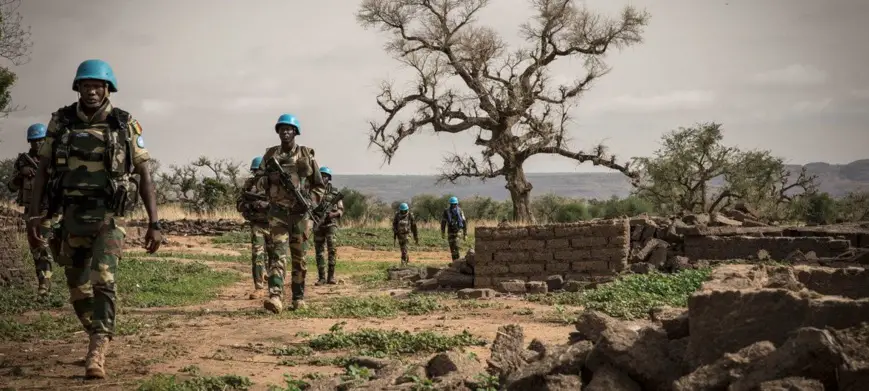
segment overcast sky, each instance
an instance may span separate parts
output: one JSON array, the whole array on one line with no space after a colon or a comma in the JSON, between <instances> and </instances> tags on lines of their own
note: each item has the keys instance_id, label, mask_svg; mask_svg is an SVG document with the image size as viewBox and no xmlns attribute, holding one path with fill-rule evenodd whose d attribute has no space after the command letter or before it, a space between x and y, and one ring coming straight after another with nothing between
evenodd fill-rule
<instances>
[{"instance_id":1,"label":"overcast sky","mask_svg":"<svg viewBox=\"0 0 869 391\"><path fill-rule=\"evenodd\" d=\"M52 111L77 99L70 87L78 63L91 57L109 61L118 77L120 92L112 100L140 120L151 155L166 164L183 163L203 154L246 162L278 141L272 127L279 114L290 111L300 118L303 132L300 142L316 149L319 162L340 174L385 173L427 174L436 171L445 152L474 152L471 135L420 135L403 145L391 166L382 166L381 154L367 148L367 120L383 118L374 101L379 80L398 74L398 64L381 50L386 37L377 31L360 28L355 19L357 0L286 1L172 0L125 1L70 0L25 0L20 10L33 35L33 52L30 63L12 69L20 76L12 92L14 102L27 108L0 121L0 157L25 150L24 130L33 122L47 123ZM726 142L745 148L766 148L796 164L820 161L843 163L869 157L869 22L869 0L667 0L647 1L588 0L590 8L612 16L626 3L645 8L653 15L643 44L608 56L612 71L587 93L574 114L573 144L580 148L603 140L619 157L642 156L654 151L663 132L702 121L723 122ZM481 23L497 28L509 41L517 41L517 27L529 14L526 0L494 0L481 16ZM536 157L527 163L528 172L596 171L564 159ZM582 75L565 62L555 69L556 76L565 79Z\"/></svg>"}]
</instances>

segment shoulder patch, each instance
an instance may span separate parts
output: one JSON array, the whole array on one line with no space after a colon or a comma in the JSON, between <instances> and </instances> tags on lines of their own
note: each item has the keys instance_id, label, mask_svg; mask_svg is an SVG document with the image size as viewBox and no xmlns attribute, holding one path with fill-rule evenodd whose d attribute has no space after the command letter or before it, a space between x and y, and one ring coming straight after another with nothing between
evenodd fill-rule
<instances>
[{"instance_id":1,"label":"shoulder patch","mask_svg":"<svg viewBox=\"0 0 869 391\"><path fill-rule=\"evenodd\" d=\"M135 134L139 135L143 134L143 130L140 124L137 119L132 119L130 123L131 126L130 126L134 133Z\"/></svg>"},{"instance_id":2,"label":"shoulder patch","mask_svg":"<svg viewBox=\"0 0 869 391\"><path fill-rule=\"evenodd\" d=\"M140 135L139 135L136 140L136 145L140 148L145 148L145 145L143 137Z\"/></svg>"}]
</instances>

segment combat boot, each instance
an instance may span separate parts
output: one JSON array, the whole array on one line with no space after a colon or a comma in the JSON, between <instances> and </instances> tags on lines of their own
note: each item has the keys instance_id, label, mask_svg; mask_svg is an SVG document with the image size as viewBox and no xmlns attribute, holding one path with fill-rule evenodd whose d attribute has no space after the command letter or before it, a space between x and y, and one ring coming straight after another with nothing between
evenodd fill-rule
<instances>
[{"instance_id":1,"label":"combat boot","mask_svg":"<svg viewBox=\"0 0 869 391\"><path fill-rule=\"evenodd\" d=\"M329 265L328 270L328 274L326 282L328 284L333 285L337 284L337 282L334 275L335 273L335 266L333 265Z\"/></svg>"},{"instance_id":2,"label":"combat boot","mask_svg":"<svg viewBox=\"0 0 869 391\"><path fill-rule=\"evenodd\" d=\"M37 292L38 297L41 299L48 297L50 295L51 287L51 283L49 279L45 279L41 281L39 281Z\"/></svg>"},{"instance_id":3,"label":"combat boot","mask_svg":"<svg viewBox=\"0 0 869 391\"><path fill-rule=\"evenodd\" d=\"M307 308L307 303L306 305L305 301L300 299L301 300L293 300L292 303L292 308L294 311L297 310L302 310Z\"/></svg>"},{"instance_id":4,"label":"combat boot","mask_svg":"<svg viewBox=\"0 0 869 391\"><path fill-rule=\"evenodd\" d=\"M279 314L282 310L283 306L282 304L281 297L277 295L273 295L263 302L264 308L270 311L275 314Z\"/></svg>"},{"instance_id":5,"label":"combat boot","mask_svg":"<svg viewBox=\"0 0 869 391\"><path fill-rule=\"evenodd\" d=\"M85 377L92 379L102 379L106 377L105 366L105 358L108 350L109 338L103 334L92 334L90 337L90 341L85 362L86 372Z\"/></svg>"},{"instance_id":6,"label":"combat boot","mask_svg":"<svg viewBox=\"0 0 869 391\"><path fill-rule=\"evenodd\" d=\"M320 266L318 266L318 279L315 283L314 285L317 286L326 285L327 281L325 277L325 268Z\"/></svg>"}]
</instances>

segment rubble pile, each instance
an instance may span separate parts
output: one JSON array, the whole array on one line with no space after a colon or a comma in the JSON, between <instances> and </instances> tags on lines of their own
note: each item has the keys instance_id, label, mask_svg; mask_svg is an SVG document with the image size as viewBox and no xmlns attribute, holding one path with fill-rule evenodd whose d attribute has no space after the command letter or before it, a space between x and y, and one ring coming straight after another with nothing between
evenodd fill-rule
<instances>
[{"instance_id":1,"label":"rubble pile","mask_svg":"<svg viewBox=\"0 0 869 391\"><path fill-rule=\"evenodd\" d=\"M387 271L389 280L398 281L406 281L414 284L416 290L422 291L426 291L438 289L460 289L473 288L474 284L475 250L471 249L466 253L466 256L455 261L443 268L429 267L424 268L410 267L409 266L392 268Z\"/></svg>"},{"instance_id":2,"label":"rubble pile","mask_svg":"<svg viewBox=\"0 0 869 391\"><path fill-rule=\"evenodd\" d=\"M180 236L216 236L228 233L241 231L247 229L248 225L246 223L238 221L221 219L217 220L193 219L174 220L174 221L160 220L163 229L162 233L166 234ZM147 227L147 221L131 221L127 226L134 227Z\"/></svg>"},{"instance_id":3,"label":"rubble pile","mask_svg":"<svg viewBox=\"0 0 869 391\"><path fill-rule=\"evenodd\" d=\"M433 390L473 390L489 386L479 374L483 369L498 382L500 390L599 391L673 390L678 391L724 390L733 391L774 390L863 391L869 382L869 272L862 268L842 269L801 266L725 265L717 269L710 280L689 300L688 308L661 308L651 311L647 326L633 326L595 311L587 311L581 314L565 345L549 345L538 340L526 341L520 325L501 326L491 346L491 355L486 361L466 353L452 351L437 354L423 364L379 363L372 381L364 384L320 384L310 389L412 390L416 379L428 379Z\"/></svg>"}]
</instances>

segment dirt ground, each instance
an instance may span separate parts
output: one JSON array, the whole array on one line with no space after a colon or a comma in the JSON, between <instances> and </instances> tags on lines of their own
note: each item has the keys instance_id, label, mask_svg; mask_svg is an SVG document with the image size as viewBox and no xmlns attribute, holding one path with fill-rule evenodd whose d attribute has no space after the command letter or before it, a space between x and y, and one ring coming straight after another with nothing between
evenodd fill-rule
<instances>
[{"instance_id":1,"label":"dirt ground","mask_svg":"<svg viewBox=\"0 0 869 391\"><path fill-rule=\"evenodd\" d=\"M23 390L38 389L68 390L87 389L111 390L135 389L137 381L156 373L177 374L183 368L195 364L204 376L232 374L249 377L256 385L251 389L265 389L268 384L282 385L283 374L291 374L300 377L313 371L326 375L343 372L341 368L303 365L290 366L280 365L281 358L271 354L272 348L304 340L300 332L312 335L327 333L333 324L346 320L346 331L363 327L417 331L430 330L451 334L466 330L492 341L499 326L510 323L522 325L527 339L536 338L549 343L564 343L573 326L549 322L540 317L515 314L518 309L532 309L536 315L551 312L553 307L534 304L517 298L499 298L495 300L504 304L472 311L437 312L420 316L402 316L392 319L283 319L267 316L262 308L262 301L248 299L251 288L248 265L224 262L205 262L213 268L233 270L244 276L241 281L225 289L215 300L197 306L130 310L133 314L161 317L160 326L144 330L136 335L118 337L113 341L107 363L108 379L100 381L86 381L80 376L84 374L83 362L88 340L82 331L68 340L47 340L25 343L3 342L0 346L0 367L13 368L14 376L0 377L0 388ZM384 292L367 290L345 279L342 284L322 287L312 286L317 272L309 265L307 300L312 306L331 297L369 294ZM162 247L160 251L232 255L241 254L230 245L212 245L208 237L170 237L170 245ZM339 262L386 261L396 260L397 252L372 251L343 247L339 249ZM413 261L421 263L448 262L448 252L413 253ZM232 312L259 310L264 316L232 316ZM489 355L489 348L470 348L483 359ZM68 304L64 309L54 312L59 315L74 316ZM392 294L405 294L408 289L397 289ZM191 259L176 259L180 262L191 262Z\"/></svg>"}]
</instances>

